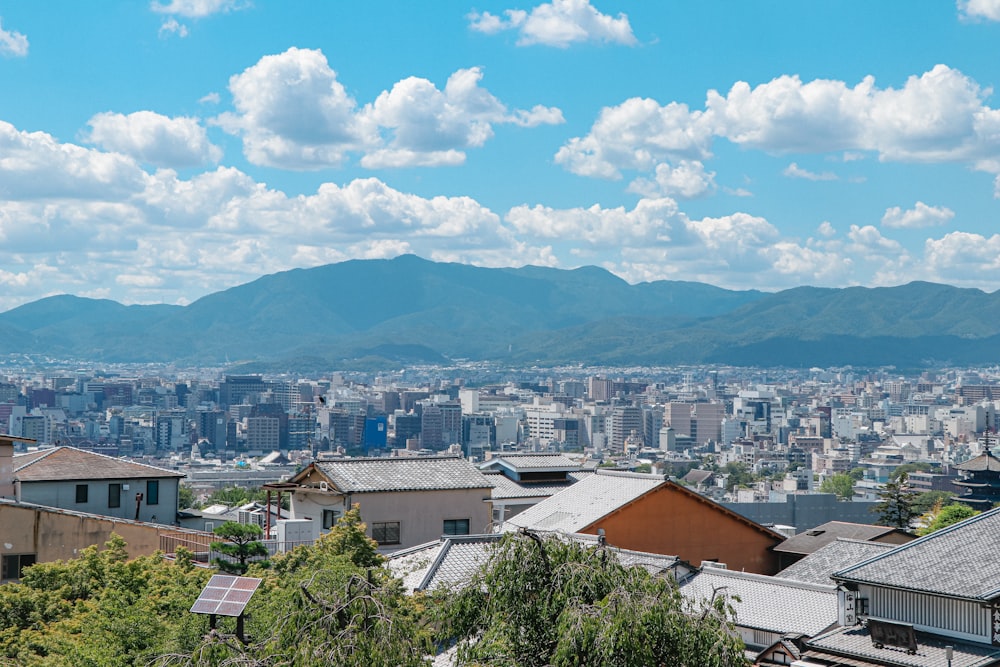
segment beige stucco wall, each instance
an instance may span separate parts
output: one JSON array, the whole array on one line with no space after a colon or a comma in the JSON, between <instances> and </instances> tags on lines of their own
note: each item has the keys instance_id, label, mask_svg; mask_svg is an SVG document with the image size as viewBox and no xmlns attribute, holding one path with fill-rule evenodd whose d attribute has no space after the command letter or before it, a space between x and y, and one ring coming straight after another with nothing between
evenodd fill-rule
<instances>
[{"instance_id":1,"label":"beige stucco wall","mask_svg":"<svg viewBox=\"0 0 1000 667\"><path fill-rule=\"evenodd\" d=\"M0 554L35 554L38 563L76 558L85 547L92 545L102 545L116 532L127 542L129 555L133 557L151 554L159 548L159 532L175 530L171 527L136 522L13 503L0 503Z\"/></svg>"},{"instance_id":2,"label":"beige stucco wall","mask_svg":"<svg viewBox=\"0 0 1000 667\"><path fill-rule=\"evenodd\" d=\"M353 504L359 504L362 518L368 526L367 533L371 536L371 524L377 522L400 522L400 545L386 545L383 551L398 550L437 540L441 537L444 520L469 519L470 534L489 532L491 516L490 496L491 488L471 489L362 493L345 496L332 491L324 492L312 489L302 489L295 491L292 497L292 518L322 521L322 509L346 510Z\"/></svg>"}]
</instances>

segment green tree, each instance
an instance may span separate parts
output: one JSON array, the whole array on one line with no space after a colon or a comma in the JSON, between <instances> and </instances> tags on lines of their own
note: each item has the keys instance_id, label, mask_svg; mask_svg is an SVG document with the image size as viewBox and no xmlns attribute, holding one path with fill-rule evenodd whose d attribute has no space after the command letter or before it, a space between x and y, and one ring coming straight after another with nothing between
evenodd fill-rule
<instances>
[{"instance_id":1,"label":"green tree","mask_svg":"<svg viewBox=\"0 0 1000 667\"><path fill-rule=\"evenodd\" d=\"M556 538L527 533L505 535L485 567L458 591L448 595L438 610L439 644L457 643L458 664L528 667L666 665L697 667L746 665L743 643L733 630L731 609L724 595L694 606L683 598L671 578L651 576L645 569L624 567L607 551Z\"/></svg>"},{"instance_id":2,"label":"green tree","mask_svg":"<svg viewBox=\"0 0 1000 667\"><path fill-rule=\"evenodd\" d=\"M954 493L947 491L928 491L917 493L913 496L912 505L914 512L918 515L926 514L939 505L942 507L950 505L957 501Z\"/></svg>"},{"instance_id":3,"label":"green tree","mask_svg":"<svg viewBox=\"0 0 1000 667\"><path fill-rule=\"evenodd\" d=\"M323 535L312 545L296 547L293 551L277 556L270 564L278 573L291 572L305 568L311 570L323 567L325 562L337 557L345 557L354 565L361 568L377 567L383 563L384 559L377 551L378 543L366 535L366 525L361 521L359 505L355 504L352 509L346 512L329 532Z\"/></svg>"},{"instance_id":4,"label":"green tree","mask_svg":"<svg viewBox=\"0 0 1000 667\"><path fill-rule=\"evenodd\" d=\"M196 497L194 492L191 487L185 484L181 484L178 489L178 505L179 509L186 509L195 507L196 501Z\"/></svg>"},{"instance_id":5,"label":"green tree","mask_svg":"<svg viewBox=\"0 0 1000 667\"><path fill-rule=\"evenodd\" d=\"M146 664L157 655L173 647L191 647L204 633L208 622L187 612L210 573L187 563L173 564L158 554L128 560L125 542L113 534L101 551L96 546L85 549L79 558L70 561L38 564L28 569L19 586L0 586L0 664L6 658L19 665L35 665L103 667L131 667Z\"/></svg>"},{"instance_id":6,"label":"green tree","mask_svg":"<svg viewBox=\"0 0 1000 667\"><path fill-rule=\"evenodd\" d=\"M242 575L247 571L251 560L261 562L269 555L266 547L260 540L263 532L261 528L255 524L243 524L232 521L228 521L213 530L215 535L221 537L223 541L212 542L210 546L215 551L219 552L221 556L215 558L213 562L223 571L231 574Z\"/></svg>"},{"instance_id":7,"label":"green tree","mask_svg":"<svg viewBox=\"0 0 1000 667\"><path fill-rule=\"evenodd\" d=\"M740 462L729 462L721 471L729 475L727 479L726 486L727 491L732 491L737 487L751 485L755 480L754 475L749 471L744 463Z\"/></svg>"},{"instance_id":8,"label":"green tree","mask_svg":"<svg viewBox=\"0 0 1000 667\"><path fill-rule=\"evenodd\" d=\"M883 525L895 527L904 530L910 530L910 524L917 515L913 507L914 493L908 485L908 473L904 471L898 477L890 479L878 494L880 502L871 509L878 515L879 523Z\"/></svg>"},{"instance_id":9,"label":"green tree","mask_svg":"<svg viewBox=\"0 0 1000 667\"><path fill-rule=\"evenodd\" d=\"M860 481L864 478L865 472L865 468L861 467L856 467L852 469L848 473L852 479L856 481Z\"/></svg>"},{"instance_id":10,"label":"green tree","mask_svg":"<svg viewBox=\"0 0 1000 667\"><path fill-rule=\"evenodd\" d=\"M824 479L820 487L820 491L824 493L834 493L839 501L848 501L853 498L854 492L855 479L848 473L839 473Z\"/></svg>"},{"instance_id":11,"label":"green tree","mask_svg":"<svg viewBox=\"0 0 1000 667\"><path fill-rule=\"evenodd\" d=\"M980 514L980 512L963 503L956 503L945 506L939 505L925 517L930 520L921 528L917 532L918 535L926 535L951 525Z\"/></svg>"}]
</instances>

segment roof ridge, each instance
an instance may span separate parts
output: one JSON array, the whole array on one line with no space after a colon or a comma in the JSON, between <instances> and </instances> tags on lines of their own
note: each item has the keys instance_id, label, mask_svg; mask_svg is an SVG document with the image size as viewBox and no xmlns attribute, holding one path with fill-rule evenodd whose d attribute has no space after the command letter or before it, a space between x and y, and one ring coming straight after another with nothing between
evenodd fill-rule
<instances>
[{"instance_id":1,"label":"roof ridge","mask_svg":"<svg viewBox=\"0 0 1000 667\"><path fill-rule=\"evenodd\" d=\"M65 446L57 446L57 447L35 450L38 455L33 458L22 465L14 468L14 472L30 466L39 461L49 456L56 451L63 448ZM29 455L32 453L28 452L22 455Z\"/></svg>"},{"instance_id":2,"label":"roof ridge","mask_svg":"<svg viewBox=\"0 0 1000 667\"><path fill-rule=\"evenodd\" d=\"M895 548L867 559L831 574L831 578L844 578L852 570L858 569L869 564L916 546L920 546L933 539L948 535L952 532L963 529L967 526L993 516L1000 512L1000 506L938 530L909 542L899 545Z\"/></svg>"},{"instance_id":3,"label":"roof ridge","mask_svg":"<svg viewBox=\"0 0 1000 667\"><path fill-rule=\"evenodd\" d=\"M698 576L706 573L715 574L753 581L757 581L817 592L836 592L836 586L832 584L819 584L774 576L748 572L740 570L732 570L714 567L703 568L698 572Z\"/></svg>"},{"instance_id":4,"label":"roof ridge","mask_svg":"<svg viewBox=\"0 0 1000 667\"><path fill-rule=\"evenodd\" d=\"M623 471L598 468L595 472L600 475L637 479L641 479L651 481L657 480L662 482L670 480L667 475L658 475L647 473L639 473L628 471Z\"/></svg>"}]
</instances>

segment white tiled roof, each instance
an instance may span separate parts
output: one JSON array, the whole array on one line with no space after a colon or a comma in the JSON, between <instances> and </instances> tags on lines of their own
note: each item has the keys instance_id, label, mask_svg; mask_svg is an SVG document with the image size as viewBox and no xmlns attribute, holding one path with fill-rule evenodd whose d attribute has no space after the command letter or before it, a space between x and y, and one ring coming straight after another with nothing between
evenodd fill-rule
<instances>
[{"instance_id":1,"label":"white tiled roof","mask_svg":"<svg viewBox=\"0 0 1000 667\"><path fill-rule=\"evenodd\" d=\"M645 474L610 472L601 470L509 519L504 525L504 531L511 531L521 527L550 531L572 533L578 532L620 507L667 483L663 476Z\"/></svg>"},{"instance_id":2,"label":"white tiled roof","mask_svg":"<svg viewBox=\"0 0 1000 667\"><path fill-rule=\"evenodd\" d=\"M488 561L494 546L504 537L499 534L444 537L440 540L395 553L389 558L387 565L394 576L402 579L406 591L433 590L442 587L460 586L469 580L478 569ZM676 557L628 550L606 546L607 552L627 567L640 566L655 575L672 570L680 564ZM574 534L567 538L593 547L597 546L597 536Z\"/></svg>"},{"instance_id":3,"label":"white tiled roof","mask_svg":"<svg viewBox=\"0 0 1000 667\"><path fill-rule=\"evenodd\" d=\"M325 475L338 490L344 493L391 491L462 489L489 489L493 486L478 469L464 458L456 457L394 457L390 458L365 458L315 462L314 467Z\"/></svg>"},{"instance_id":4,"label":"white tiled roof","mask_svg":"<svg viewBox=\"0 0 1000 667\"><path fill-rule=\"evenodd\" d=\"M682 585L681 593L690 600L710 600L716 590L738 600L730 600L736 612L736 624L744 627L786 634L797 633L814 636L836 623L838 614L837 594L834 586L811 584L762 575L706 567Z\"/></svg>"}]
</instances>

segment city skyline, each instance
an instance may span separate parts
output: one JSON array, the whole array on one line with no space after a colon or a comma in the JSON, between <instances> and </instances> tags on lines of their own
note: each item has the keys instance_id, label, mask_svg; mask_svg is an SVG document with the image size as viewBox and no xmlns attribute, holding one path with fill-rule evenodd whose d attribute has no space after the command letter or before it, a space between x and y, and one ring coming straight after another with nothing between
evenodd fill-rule
<instances>
[{"instance_id":1,"label":"city skyline","mask_svg":"<svg viewBox=\"0 0 1000 667\"><path fill-rule=\"evenodd\" d=\"M0 262L0 311L59 292L136 303L182 304L269 273L357 258L389 258L405 253L483 266L601 266L632 282L666 279L699 281L732 289L778 290L796 286L896 285L919 279L993 291L1000 287L1000 236L994 232L1000 179L1000 104L994 98L1000 0L970 0L916 5L725 2L665 4L569 0L523 3L284 3L232 0L156 0L151 3L8 5L0 9Z\"/></svg>"}]
</instances>

